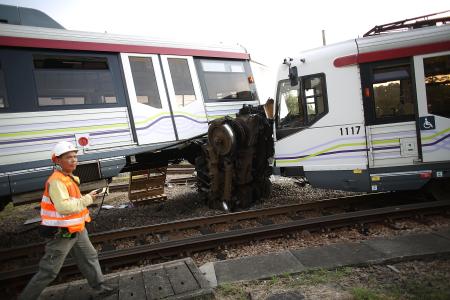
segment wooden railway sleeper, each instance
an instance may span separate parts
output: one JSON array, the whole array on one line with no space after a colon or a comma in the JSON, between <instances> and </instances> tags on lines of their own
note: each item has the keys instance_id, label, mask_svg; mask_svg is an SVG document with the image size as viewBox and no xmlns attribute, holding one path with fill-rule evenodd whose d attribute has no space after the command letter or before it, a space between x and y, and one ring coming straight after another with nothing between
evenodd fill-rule
<instances>
[{"instance_id":1,"label":"wooden railway sleeper","mask_svg":"<svg viewBox=\"0 0 450 300\"><path fill-rule=\"evenodd\" d=\"M357 224L358 232L364 235L365 236L367 236L368 235L370 230L370 226L369 224L364 222L361 222Z\"/></svg>"},{"instance_id":2,"label":"wooden railway sleeper","mask_svg":"<svg viewBox=\"0 0 450 300\"><path fill-rule=\"evenodd\" d=\"M398 225L395 219L389 217L385 219L384 224L387 227L394 230L401 230L402 228L402 227Z\"/></svg>"},{"instance_id":3,"label":"wooden railway sleeper","mask_svg":"<svg viewBox=\"0 0 450 300\"><path fill-rule=\"evenodd\" d=\"M419 214L416 214L413 218L414 221L420 224L427 225L429 225L433 222L430 220L423 214L417 213Z\"/></svg>"}]
</instances>

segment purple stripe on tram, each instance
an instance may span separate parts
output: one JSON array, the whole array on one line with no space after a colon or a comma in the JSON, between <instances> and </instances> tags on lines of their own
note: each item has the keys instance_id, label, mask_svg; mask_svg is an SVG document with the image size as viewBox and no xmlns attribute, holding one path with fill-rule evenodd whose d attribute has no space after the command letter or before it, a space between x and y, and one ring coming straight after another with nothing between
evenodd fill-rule
<instances>
[{"instance_id":1,"label":"purple stripe on tram","mask_svg":"<svg viewBox=\"0 0 450 300\"><path fill-rule=\"evenodd\" d=\"M301 157L301 153L302 154L306 152L310 152L316 149L335 143L335 142L344 143L344 141L355 140L360 140L365 143L365 137L361 136L355 136L357 137L353 137L339 138L320 144L314 146L294 153L289 154L292 156L299 157ZM304 157L309 155L311 154L307 154L302 157Z\"/></svg>"},{"instance_id":2,"label":"purple stripe on tram","mask_svg":"<svg viewBox=\"0 0 450 300\"><path fill-rule=\"evenodd\" d=\"M44 141L59 139L67 139L73 137L73 134L69 134L71 135L57 136L48 137L38 138L29 138L20 140L6 141L0 141L0 145L12 144L33 142Z\"/></svg>"},{"instance_id":3,"label":"purple stripe on tram","mask_svg":"<svg viewBox=\"0 0 450 300\"><path fill-rule=\"evenodd\" d=\"M348 150L332 151L323 153L316 155L318 156L329 155L342 153L357 152L367 151L367 148L361 148L359 149Z\"/></svg>"},{"instance_id":4,"label":"purple stripe on tram","mask_svg":"<svg viewBox=\"0 0 450 300\"><path fill-rule=\"evenodd\" d=\"M450 134L447 134L447 135L433 142L425 144L422 145L424 146L432 146L446 139L450 136Z\"/></svg>"},{"instance_id":5,"label":"purple stripe on tram","mask_svg":"<svg viewBox=\"0 0 450 300\"><path fill-rule=\"evenodd\" d=\"M400 149L400 146L387 146L385 147L374 147L373 149L374 151L385 150Z\"/></svg>"},{"instance_id":6,"label":"purple stripe on tram","mask_svg":"<svg viewBox=\"0 0 450 300\"><path fill-rule=\"evenodd\" d=\"M0 145L14 144L21 143L26 143L44 141L54 140L65 139L70 139L74 137L75 133L67 135L59 136L44 137L38 138L30 138L18 140L8 141L0 141ZM92 136L104 135L109 134L120 133L125 132L129 132L129 128L125 130L121 130L103 131L88 133Z\"/></svg>"},{"instance_id":7,"label":"purple stripe on tram","mask_svg":"<svg viewBox=\"0 0 450 300\"><path fill-rule=\"evenodd\" d=\"M118 133L122 133L127 132L127 133L131 130L129 129L121 129L123 130L119 130L105 131L96 132L88 133L92 136L102 135Z\"/></svg>"},{"instance_id":8,"label":"purple stripe on tram","mask_svg":"<svg viewBox=\"0 0 450 300\"><path fill-rule=\"evenodd\" d=\"M164 119L171 118L171 116L164 116L155 120L149 124L143 127L137 128L137 130L145 130L151 127L160 121ZM184 115L174 115L175 118L182 118L187 119L194 122L201 124L207 123L209 121L200 121Z\"/></svg>"},{"instance_id":9,"label":"purple stripe on tram","mask_svg":"<svg viewBox=\"0 0 450 300\"><path fill-rule=\"evenodd\" d=\"M60 136L43 137L37 138L31 138L16 140L4 141L0 141L0 145L4 145L35 142L46 141L64 139L69 139L73 138L74 134L68 134ZM109 134L129 132L130 129L118 129L120 130L103 131L99 131L88 133L92 136L96 136ZM136 128L139 130L143 130L149 128L155 124L163 119L167 118L171 118L171 116L165 116L160 118L159 118L148 125L142 128ZM176 115L175 117L187 119L194 122L202 124L208 121L199 121L195 119L182 115Z\"/></svg>"},{"instance_id":10,"label":"purple stripe on tram","mask_svg":"<svg viewBox=\"0 0 450 300\"><path fill-rule=\"evenodd\" d=\"M367 149L365 148L360 148L362 149L343 150L337 151L333 151L322 153L315 156L320 156L331 155L341 153L347 153L356 152L367 151ZM275 159L279 160L284 159L298 159L306 157L313 155L314 154L310 154L308 155L296 156L276 157Z\"/></svg>"}]
</instances>

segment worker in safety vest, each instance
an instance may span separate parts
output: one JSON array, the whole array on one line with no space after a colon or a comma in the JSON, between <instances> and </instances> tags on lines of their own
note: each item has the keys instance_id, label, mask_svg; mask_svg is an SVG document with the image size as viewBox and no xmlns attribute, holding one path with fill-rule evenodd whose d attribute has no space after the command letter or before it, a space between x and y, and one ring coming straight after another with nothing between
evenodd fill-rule
<instances>
[{"instance_id":1,"label":"worker in safety vest","mask_svg":"<svg viewBox=\"0 0 450 300\"><path fill-rule=\"evenodd\" d=\"M39 264L39 271L33 277L18 299L37 299L46 286L56 278L69 252L75 260L81 272L87 279L88 283L93 289L94 296L113 294L118 288L104 284L104 278L99 264L97 252L90 241L84 224L91 221L87 207L96 199L96 192L94 191L82 196L78 187L80 183L79 178L72 174L77 165L77 150L72 143L63 141L56 144L52 152L52 161L56 164L54 171L47 181L41 203L41 233L44 237L49 238L45 248L45 254Z\"/></svg>"}]
</instances>

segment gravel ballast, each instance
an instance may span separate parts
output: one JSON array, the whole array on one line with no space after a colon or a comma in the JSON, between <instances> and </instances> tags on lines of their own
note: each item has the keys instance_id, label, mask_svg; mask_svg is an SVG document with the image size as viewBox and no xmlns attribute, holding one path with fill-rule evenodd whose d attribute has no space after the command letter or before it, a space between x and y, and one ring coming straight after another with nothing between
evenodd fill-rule
<instances>
[{"instance_id":1,"label":"gravel ballast","mask_svg":"<svg viewBox=\"0 0 450 300\"><path fill-rule=\"evenodd\" d=\"M199 195L195 183L186 185L170 185L164 189L168 200L131 207L126 192L113 192L105 198L104 205L110 205L116 207L112 209L102 209L97 218L98 207L90 207L91 215L94 219L87 227L90 233L121 229L173 221L187 218L211 216L225 212L208 208ZM25 221L39 216L39 202L22 206L14 207L10 203L0 215L0 248L8 248L42 241L37 232L36 224L24 225ZM293 179L274 177L272 195L261 204L254 205L251 209L266 208L281 205L304 203L329 198L353 194L348 192L329 190L315 189L309 186L300 187ZM96 201L97 206L101 203L101 199ZM127 208L117 208L122 205Z\"/></svg>"},{"instance_id":2,"label":"gravel ballast","mask_svg":"<svg viewBox=\"0 0 450 300\"><path fill-rule=\"evenodd\" d=\"M277 297L276 293L290 292L299 293L307 299L422 299L415 296L428 291L428 286L419 285L414 278L422 278L421 282L431 282L431 287L436 287L439 293L448 294L448 288L443 287L442 280L449 280L450 269L448 259L422 262L406 262L394 265L394 269L382 265L363 268L342 268L338 270L313 272L305 275L280 277L268 281L248 282L219 287L217 291L217 299L268 299L272 296ZM380 237L386 237L412 233L429 232L450 226L450 218L446 215L438 215L419 220L406 219L397 221L393 224L376 223L360 228L356 226L345 227L328 231L315 232L301 231L287 237L260 241L192 254L191 256L198 266L208 262L255 255L260 255L348 241L353 242ZM98 207L90 208L91 215L96 220L87 226L90 233L161 223L190 218L223 214L222 211L209 209L202 200L197 192L195 184L171 185L165 188L167 200L134 207L130 205L126 192L115 192L106 197L104 204L113 206L113 209L102 209L97 218ZM10 204L0 215L0 248L8 248L44 241L38 234L36 225L23 225L25 221L39 215L39 203L12 208ZM249 209L267 208L282 205L307 203L330 198L354 195L354 193L340 191L317 189L307 185L302 187L293 179L274 177L271 197L260 204L255 205ZM140 265L162 262L165 260L148 262L144 259ZM433 278L444 278L437 280L433 284ZM389 281L394 277L394 285ZM426 278L427 273L434 276ZM135 265L123 269L135 268ZM357 298L360 293L363 297Z\"/></svg>"}]
</instances>

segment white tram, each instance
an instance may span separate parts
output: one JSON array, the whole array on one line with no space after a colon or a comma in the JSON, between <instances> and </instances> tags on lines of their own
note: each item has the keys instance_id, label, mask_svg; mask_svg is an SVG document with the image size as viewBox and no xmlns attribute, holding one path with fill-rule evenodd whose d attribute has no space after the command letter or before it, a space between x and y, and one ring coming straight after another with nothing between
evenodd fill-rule
<instances>
[{"instance_id":1,"label":"white tram","mask_svg":"<svg viewBox=\"0 0 450 300\"><path fill-rule=\"evenodd\" d=\"M250 55L239 46L185 44L153 40L142 37L65 30L43 13L24 9L21 16L35 14L30 20L55 28L17 25L18 21L11 17L11 24L0 24L0 197L4 205L13 195L42 188L46 177L50 174L52 168L49 154L54 144L63 140L75 143L79 149L79 173L84 181L111 177L139 163L149 165L165 164L176 157L180 142L207 133L208 121L222 116L235 114L244 104L259 104L257 93L250 66ZM2 11L15 13L15 7L2 6Z\"/></svg>"},{"instance_id":2,"label":"white tram","mask_svg":"<svg viewBox=\"0 0 450 300\"><path fill-rule=\"evenodd\" d=\"M356 191L377 191L418 189L433 178L450 178L450 31L449 18L445 17L432 25L427 18L425 27L405 31L373 34L360 38L303 52L298 57L286 59L279 69L275 124L275 166L280 173L289 176L305 176L313 186ZM417 23L408 27L416 27Z\"/></svg>"}]
</instances>

